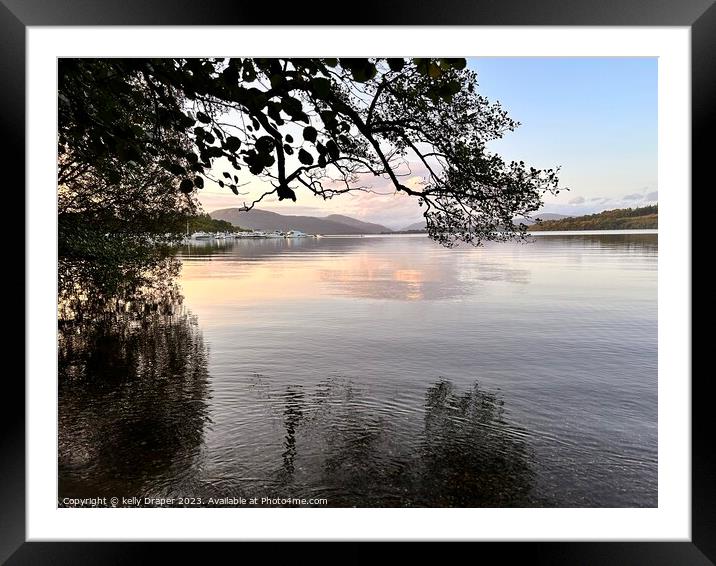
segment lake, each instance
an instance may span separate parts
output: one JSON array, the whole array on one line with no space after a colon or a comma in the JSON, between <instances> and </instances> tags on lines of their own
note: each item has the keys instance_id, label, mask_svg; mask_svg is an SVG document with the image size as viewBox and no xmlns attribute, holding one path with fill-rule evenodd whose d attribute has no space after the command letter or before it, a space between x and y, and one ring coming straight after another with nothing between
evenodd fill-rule
<instances>
[{"instance_id":1,"label":"lake","mask_svg":"<svg viewBox=\"0 0 716 566\"><path fill-rule=\"evenodd\" d=\"M184 302L168 310L149 311L141 320L95 328L91 336L67 338L59 359L59 496L196 497L178 504L236 504L237 498L260 498L268 505L287 505L292 497L306 505L394 507L657 507L657 234L651 233L539 234L530 244L501 243L445 249L422 235L219 241L184 247L178 252L183 265L178 282Z\"/></svg>"}]
</instances>

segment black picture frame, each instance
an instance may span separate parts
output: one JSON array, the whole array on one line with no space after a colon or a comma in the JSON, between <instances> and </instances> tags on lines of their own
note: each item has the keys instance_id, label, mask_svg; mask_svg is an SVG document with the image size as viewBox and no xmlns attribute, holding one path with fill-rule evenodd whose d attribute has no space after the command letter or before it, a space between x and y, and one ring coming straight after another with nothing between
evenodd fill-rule
<instances>
[{"instance_id":1,"label":"black picture frame","mask_svg":"<svg viewBox=\"0 0 716 566\"><path fill-rule=\"evenodd\" d=\"M244 3L234 0L199 2L195 0L67 0L58 3L39 0L0 0L0 112L6 145L3 157L15 178L15 186L25 186L25 42L27 26L144 25L319 25L536 25L599 26L686 26L691 27L692 71L692 185L710 186L706 181L716 97L716 10L713 0L545 0L529 3L523 0L480 1L448 0L374 2L363 0L349 17L342 9L317 15L306 2L280 7L267 3ZM608 564L695 565L716 564L716 453L713 449L711 419L710 372L682 376L692 382L692 534L690 542L560 542L478 543L480 560L495 555L503 562L527 558L536 564ZM154 563L153 554L161 564L180 559L213 563L212 555L226 550L226 545L202 543L182 544L118 542L104 543L72 542L25 542L25 427L24 384L14 372L5 374L5 401L0 417L2 440L0 458L0 561L12 566L24 564L99 564ZM357 560L371 549L363 544L351 555ZM323 551L322 556L341 556ZM25 294L26 305L33 298Z\"/></svg>"}]
</instances>

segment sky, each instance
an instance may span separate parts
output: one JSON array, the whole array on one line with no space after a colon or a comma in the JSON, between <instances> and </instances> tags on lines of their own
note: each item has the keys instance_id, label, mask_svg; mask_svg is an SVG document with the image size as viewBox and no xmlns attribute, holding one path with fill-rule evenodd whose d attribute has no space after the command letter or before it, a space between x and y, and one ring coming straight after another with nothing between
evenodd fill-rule
<instances>
[{"instance_id":1,"label":"sky","mask_svg":"<svg viewBox=\"0 0 716 566\"><path fill-rule=\"evenodd\" d=\"M616 208L641 206L657 203L657 58L515 58L468 58L468 67L477 72L478 92L492 101L498 101L521 126L487 146L508 161L517 160L538 168L560 167L560 184L569 189L554 196L547 194L542 212L578 215ZM326 202L304 190L297 192L298 202L264 200L257 208L292 215L326 216L330 214L342 214L399 229L421 219L421 210L415 199L402 195L385 196L367 193L340 195ZM241 206L250 196L236 196L211 184L199 192L199 199L207 212L221 208ZM241 189L259 195L262 188L255 182ZM373 187L391 192L388 181L376 180ZM419 178L409 179L408 185L419 182Z\"/></svg>"}]
</instances>

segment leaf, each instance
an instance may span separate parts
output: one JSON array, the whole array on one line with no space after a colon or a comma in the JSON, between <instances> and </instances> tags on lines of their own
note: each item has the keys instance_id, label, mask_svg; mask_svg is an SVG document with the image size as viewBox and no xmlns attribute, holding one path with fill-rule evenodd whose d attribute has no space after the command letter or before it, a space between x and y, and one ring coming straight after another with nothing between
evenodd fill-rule
<instances>
[{"instance_id":1,"label":"leaf","mask_svg":"<svg viewBox=\"0 0 716 566\"><path fill-rule=\"evenodd\" d=\"M429 59L421 58L416 58L412 60L416 66L416 70L422 75L428 75L428 65L430 61Z\"/></svg>"},{"instance_id":2,"label":"leaf","mask_svg":"<svg viewBox=\"0 0 716 566\"><path fill-rule=\"evenodd\" d=\"M298 158L301 163L308 166L313 164L314 160L313 156L309 152L302 148L298 151Z\"/></svg>"},{"instance_id":3,"label":"leaf","mask_svg":"<svg viewBox=\"0 0 716 566\"><path fill-rule=\"evenodd\" d=\"M256 88L252 87L246 91L246 102L247 106L255 110L259 110L266 106L268 100L264 92Z\"/></svg>"},{"instance_id":4,"label":"leaf","mask_svg":"<svg viewBox=\"0 0 716 566\"><path fill-rule=\"evenodd\" d=\"M332 160L336 160L340 157L340 153L336 143L332 140L329 140L326 144L326 148Z\"/></svg>"},{"instance_id":5,"label":"leaf","mask_svg":"<svg viewBox=\"0 0 716 566\"><path fill-rule=\"evenodd\" d=\"M331 130L337 128L338 123L336 118L337 112L329 110L321 110L319 114L326 127Z\"/></svg>"},{"instance_id":6,"label":"leaf","mask_svg":"<svg viewBox=\"0 0 716 566\"><path fill-rule=\"evenodd\" d=\"M244 62L242 74L243 80L247 82L253 82L256 78L256 72L252 63L250 60Z\"/></svg>"},{"instance_id":7,"label":"leaf","mask_svg":"<svg viewBox=\"0 0 716 566\"><path fill-rule=\"evenodd\" d=\"M239 193L237 188L236 185L231 184L230 187L232 191L235 195L238 195Z\"/></svg>"},{"instance_id":8,"label":"leaf","mask_svg":"<svg viewBox=\"0 0 716 566\"><path fill-rule=\"evenodd\" d=\"M228 67L222 72L222 76L225 83L230 86L234 86L238 83L239 77L239 73L238 69L235 65L230 63Z\"/></svg>"},{"instance_id":9,"label":"leaf","mask_svg":"<svg viewBox=\"0 0 716 566\"><path fill-rule=\"evenodd\" d=\"M224 146L229 152L235 153L241 147L241 142L238 138L233 136L229 136L224 142Z\"/></svg>"},{"instance_id":10,"label":"leaf","mask_svg":"<svg viewBox=\"0 0 716 566\"><path fill-rule=\"evenodd\" d=\"M204 185L204 181L201 177L197 176L194 179L194 186L195 186L199 189L203 189Z\"/></svg>"},{"instance_id":11,"label":"leaf","mask_svg":"<svg viewBox=\"0 0 716 566\"><path fill-rule=\"evenodd\" d=\"M192 192L194 186L191 180L187 179L183 179L180 184L180 188L181 192L187 194Z\"/></svg>"},{"instance_id":12,"label":"leaf","mask_svg":"<svg viewBox=\"0 0 716 566\"><path fill-rule=\"evenodd\" d=\"M311 142L315 142L317 138L317 131L314 127L310 126L304 128L303 132L303 136L305 140Z\"/></svg>"},{"instance_id":13,"label":"leaf","mask_svg":"<svg viewBox=\"0 0 716 566\"><path fill-rule=\"evenodd\" d=\"M198 112L197 113L197 120L200 122L208 124L211 120L208 115L200 111Z\"/></svg>"},{"instance_id":14,"label":"leaf","mask_svg":"<svg viewBox=\"0 0 716 566\"><path fill-rule=\"evenodd\" d=\"M458 70L462 70L466 68L467 63L465 58L454 58L450 59L446 59L440 60L446 63L452 68Z\"/></svg>"},{"instance_id":15,"label":"leaf","mask_svg":"<svg viewBox=\"0 0 716 566\"><path fill-rule=\"evenodd\" d=\"M321 77L316 77L311 80L311 85L315 94L320 98L325 98L329 96L330 92L330 87L331 83L328 79Z\"/></svg>"},{"instance_id":16,"label":"leaf","mask_svg":"<svg viewBox=\"0 0 716 566\"><path fill-rule=\"evenodd\" d=\"M271 74L270 79L271 87L275 89L279 88L285 81L285 78L281 73Z\"/></svg>"},{"instance_id":17,"label":"leaf","mask_svg":"<svg viewBox=\"0 0 716 566\"><path fill-rule=\"evenodd\" d=\"M376 66L369 59L361 58L348 58L340 60L341 66L351 71L353 79L358 82L366 82L376 76L377 72Z\"/></svg>"},{"instance_id":18,"label":"leaf","mask_svg":"<svg viewBox=\"0 0 716 566\"><path fill-rule=\"evenodd\" d=\"M303 111L291 116L291 117L293 121L300 122L309 123L310 121L308 115L304 112Z\"/></svg>"},{"instance_id":19,"label":"leaf","mask_svg":"<svg viewBox=\"0 0 716 566\"><path fill-rule=\"evenodd\" d=\"M183 167L176 163L172 162L165 164L165 169L166 169L170 172L175 175L181 175L185 173L185 169Z\"/></svg>"},{"instance_id":20,"label":"leaf","mask_svg":"<svg viewBox=\"0 0 716 566\"><path fill-rule=\"evenodd\" d=\"M389 66L392 71L397 72L401 71L404 67L405 63L404 59L400 58L387 58L387 62Z\"/></svg>"},{"instance_id":21,"label":"leaf","mask_svg":"<svg viewBox=\"0 0 716 566\"><path fill-rule=\"evenodd\" d=\"M286 142L289 143L293 143L293 138L290 134L286 134L285 137Z\"/></svg>"},{"instance_id":22,"label":"leaf","mask_svg":"<svg viewBox=\"0 0 716 566\"><path fill-rule=\"evenodd\" d=\"M294 97L290 96L284 96L282 99L282 109L290 116L295 119L296 116L301 114L303 110L302 102L298 99Z\"/></svg>"},{"instance_id":23,"label":"leaf","mask_svg":"<svg viewBox=\"0 0 716 566\"><path fill-rule=\"evenodd\" d=\"M438 78L442 75L442 71L438 65L432 62L431 61L428 65L428 76L431 78Z\"/></svg>"},{"instance_id":24,"label":"leaf","mask_svg":"<svg viewBox=\"0 0 716 566\"><path fill-rule=\"evenodd\" d=\"M282 125L284 122L282 119L280 114L281 110L281 106L279 102L273 101L269 101L267 105L267 113L269 117L275 121L278 125Z\"/></svg>"},{"instance_id":25,"label":"leaf","mask_svg":"<svg viewBox=\"0 0 716 566\"><path fill-rule=\"evenodd\" d=\"M262 136L256 140L255 147L257 151L261 154L267 154L273 151L274 145L274 139L269 136Z\"/></svg>"}]
</instances>

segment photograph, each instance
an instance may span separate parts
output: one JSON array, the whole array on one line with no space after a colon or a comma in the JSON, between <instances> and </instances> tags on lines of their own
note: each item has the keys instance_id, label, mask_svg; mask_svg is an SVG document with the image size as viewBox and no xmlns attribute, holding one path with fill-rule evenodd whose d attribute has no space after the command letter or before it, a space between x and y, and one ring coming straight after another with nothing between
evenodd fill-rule
<instances>
[{"instance_id":1,"label":"photograph","mask_svg":"<svg viewBox=\"0 0 716 566\"><path fill-rule=\"evenodd\" d=\"M659 508L658 368L659 56L470 56L460 57L57 57L57 149L57 508Z\"/></svg>"}]
</instances>

